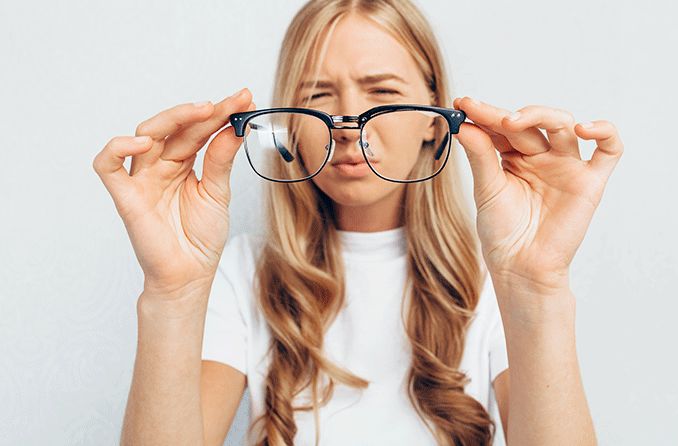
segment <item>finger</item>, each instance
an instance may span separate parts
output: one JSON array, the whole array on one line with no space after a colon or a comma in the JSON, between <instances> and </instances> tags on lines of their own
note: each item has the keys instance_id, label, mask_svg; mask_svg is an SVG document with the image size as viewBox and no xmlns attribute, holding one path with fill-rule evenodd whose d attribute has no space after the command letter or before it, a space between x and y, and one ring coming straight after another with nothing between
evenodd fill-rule
<instances>
[{"instance_id":1,"label":"finger","mask_svg":"<svg viewBox=\"0 0 678 446\"><path fill-rule=\"evenodd\" d=\"M511 132L502 126L502 120L511 113L507 110L502 109L468 97L462 98L456 98L453 102L454 108L463 110L469 119L476 123L488 127L493 131L506 137L511 146L522 153L528 155L533 155L551 150L548 140L537 128L529 128L519 132Z\"/></svg>"},{"instance_id":2,"label":"finger","mask_svg":"<svg viewBox=\"0 0 678 446\"><path fill-rule=\"evenodd\" d=\"M223 100L214 106L214 112L210 118L204 121L191 125L172 135L167 138L164 149L160 156L161 159L168 160L182 160L199 151L214 133L227 124L232 113L243 111L250 105L252 99L252 95L248 88L244 88L235 94Z\"/></svg>"},{"instance_id":3,"label":"finger","mask_svg":"<svg viewBox=\"0 0 678 446\"><path fill-rule=\"evenodd\" d=\"M234 128L230 126L221 130L211 141L206 150L203 163L203 173L201 181L210 196L215 199L222 200L227 204L230 202L230 176L235 156L242 143L243 139L239 137L235 136ZM255 103L251 103L247 111L256 109Z\"/></svg>"},{"instance_id":4,"label":"finger","mask_svg":"<svg viewBox=\"0 0 678 446\"><path fill-rule=\"evenodd\" d=\"M554 108L536 105L531 105L522 108L502 119L501 123L504 128L512 132L522 132L529 128L534 127L546 130L549 143L553 151L575 157L581 160L581 156L579 150L577 136L574 131L575 119L569 111Z\"/></svg>"},{"instance_id":5,"label":"finger","mask_svg":"<svg viewBox=\"0 0 678 446\"><path fill-rule=\"evenodd\" d=\"M539 180L538 172L536 172L524 158L527 156L517 151L512 151L501 153L501 164L503 168L515 176L521 178L531 185L536 190L538 190Z\"/></svg>"},{"instance_id":6,"label":"finger","mask_svg":"<svg viewBox=\"0 0 678 446\"><path fill-rule=\"evenodd\" d=\"M151 137L155 140L163 139L179 130L182 126L207 119L211 116L213 109L213 104L208 101L206 102L181 104L165 110L142 122L136 127L136 136L146 135Z\"/></svg>"},{"instance_id":7,"label":"finger","mask_svg":"<svg viewBox=\"0 0 678 446\"><path fill-rule=\"evenodd\" d=\"M611 122L603 120L598 120L590 123L579 123L574 127L575 131L580 138L587 140L595 139L597 143L597 147L594 151L589 164L592 168L598 171L606 177L610 176L623 153L624 147L618 132L615 126Z\"/></svg>"},{"instance_id":8,"label":"finger","mask_svg":"<svg viewBox=\"0 0 678 446\"><path fill-rule=\"evenodd\" d=\"M95 157L92 164L93 168L100 178L111 195L116 200L120 187L130 183L131 179L124 167L125 157L137 155L149 150L152 145L152 138L146 137L121 136L112 138Z\"/></svg>"},{"instance_id":9,"label":"finger","mask_svg":"<svg viewBox=\"0 0 678 446\"><path fill-rule=\"evenodd\" d=\"M135 133L138 136L146 135L151 137L154 142L153 146L150 150L139 156L133 157L130 172L133 176L140 169L149 167L155 163L164 149L165 142L165 138L185 126L208 119L211 115L214 109L213 104L209 101L200 103L191 103L181 104L163 111L140 123L137 127Z\"/></svg>"},{"instance_id":10,"label":"finger","mask_svg":"<svg viewBox=\"0 0 678 446\"><path fill-rule=\"evenodd\" d=\"M484 131L474 124L466 123L462 123L459 132L455 136L463 147L467 156L472 171L474 187L474 197L479 208L486 199L492 196L505 184L506 180L505 174L500 165L496 150L490 137Z\"/></svg>"},{"instance_id":11,"label":"finger","mask_svg":"<svg viewBox=\"0 0 678 446\"><path fill-rule=\"evenodd\" d=\"M493 131L487 127L477 123L473 123L487 133L490 137L495 147L498 151L502 153L516 151L510 144L506 137Z\"/></svg>"}]
</instances>

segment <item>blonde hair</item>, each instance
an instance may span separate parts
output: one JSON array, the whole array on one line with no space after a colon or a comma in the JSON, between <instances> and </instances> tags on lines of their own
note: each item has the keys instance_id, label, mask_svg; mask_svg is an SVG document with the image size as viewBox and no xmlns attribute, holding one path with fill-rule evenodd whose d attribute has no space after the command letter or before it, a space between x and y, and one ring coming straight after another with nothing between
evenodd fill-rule
<instances>
[{"instance_id":1,"label":"blonde hair","mask_svg":"<svg viewBox=\"0 0 678 446\"><path fill-rule=\"evenodd\" d=\"M255 285L259 304L271 332L270 364L265 381L265 412L252 423L250 430L261 424L257 445L292 445L297 430L293 411L314 411L316 426L316 445L318 441L318 409L332 397L335 382L363 389L370 383L324 358L322 350L324 334L343 306L345 297L344 271L332 202L312 181L285 184L269 182L266 187L266 239L258 261ZM432 181L407 184L405 194L404 220L407 239L407 276L402 308L406 331L412 347L412 361L408 376L408 394L417 413L441 445L489 445L496 426L482 405L463 390L468 378L458 369L465 343L465 333L478 300L483 281L478 244L459 183L456 156L451 155L446 168ZM289 106L298 104L297 88L314 61L313 56L322 43L322 55L335 24L348 13L360 13L391 32L412 55L423 73L434 105L451 107L445 69L437 42L426 19L410 0L311 0L303 6L289 25L281 47L275 79L273 106ZM312 405L292 407L295 396L310 386ZM321 372L328 377L327 385L319 390ZM319 37L329 31L323 43Z\"/></svg>"}]
</instances>

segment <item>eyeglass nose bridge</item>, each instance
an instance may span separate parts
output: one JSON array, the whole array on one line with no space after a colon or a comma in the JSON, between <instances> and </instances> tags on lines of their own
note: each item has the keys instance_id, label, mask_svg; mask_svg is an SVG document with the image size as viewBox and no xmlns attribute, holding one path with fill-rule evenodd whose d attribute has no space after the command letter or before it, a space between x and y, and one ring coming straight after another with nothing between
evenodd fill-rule
<instances>
[{"instance_id":1,"label":"eyeglass nose bridge","mask_svg":"<svg viewBox=\"0 0 678 446\"><path fill-rule=\"evenodd\" d=\"M337 129L361 129L360 123L356 126L338 126L335 124L342 123L359 123L359 116L349 115L331 115L332 123L332 127L330 128Z\"/></svg>"},{"instance_id":2,"label":"eyeglass nose bridge","mask_svg":"<svg viewBox=\"0 0 678 446\"><path fill-rule=\"evenodd\" d=\"M331 129L354 129L361 130L362 126L359 124L355 126L338 126L335 124L340 123L348 122L351 123L359 123L361 120L359 116L351 115L330 115L332 122ZM368 156L375 156L369 148L369 143L365 142L361 144L361 141L356 141L356 144L364 150L365 150ZM330 160L333 153L334 143L334 139L332 139L331 144L332 144L330 156ZM364 122L367 120L363 117L362 121ZM326 145L326 149L330 150L330 148Z\"/></svg>"}]
</instances>

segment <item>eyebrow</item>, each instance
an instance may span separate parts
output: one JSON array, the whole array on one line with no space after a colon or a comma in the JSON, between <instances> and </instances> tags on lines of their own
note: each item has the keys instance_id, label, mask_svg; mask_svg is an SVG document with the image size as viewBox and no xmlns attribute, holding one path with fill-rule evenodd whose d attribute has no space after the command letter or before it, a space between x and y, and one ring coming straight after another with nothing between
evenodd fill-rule
<instances>
[{"instance_id":1,"label":"eyebrow","mask_svg":"<svg viewBox=\"0 0 678 446\"><path fill-rule=\"evenodd\" d=\"M404 84L408 83L401 77L395 74L391 73L382 73L380 74L367 75L358 79L357 82L362 85L372 84L380 82L387 80L395 80ZM318 88L329 88L335 85L331 82L326 80L319 80L315 85L313 81L306 81L301 83L301 88L309 88L314 86L314 85Z\"/></svg>"}]
</instances>

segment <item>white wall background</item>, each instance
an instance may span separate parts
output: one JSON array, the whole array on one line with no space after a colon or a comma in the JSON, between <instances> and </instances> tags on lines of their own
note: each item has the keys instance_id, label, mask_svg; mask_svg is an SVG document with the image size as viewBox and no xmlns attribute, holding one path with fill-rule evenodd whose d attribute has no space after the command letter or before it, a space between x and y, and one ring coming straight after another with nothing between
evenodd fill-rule
<instances>
[{"instance_id":1,"label":"white wall background","mask_svg":"<svg viewBox=\"0 0 678 446\"><path fill-rule=\"evenodd\" d=\"M142 287L141 271L111 199L91 167L93 157L113 135L133 134L137 123L175 104L196 100L218 100L247 85L259 107L268 106L277 51L286 25L303 1L114 1L0 1L0 300L0 445L117 445L137 345L135 303ZM678 354L677 341L678 218L675 181L678 165L676 64L678 7L671 1L482 2L419 0L440 38L458 95L468 95L510 109L534 103L569 109L578 120L609 119L617 125L627 147L572 267L572 285L578 299L577 338L583 377L601 445L678 444L675 422L678 417ZM259 215L259 181L239 152L233 177L232 235L247 230ZM226 444L239 444L248 422L245 398ZM593 147L584 143L587 159Z\"/></svg>"}]
</instances>

